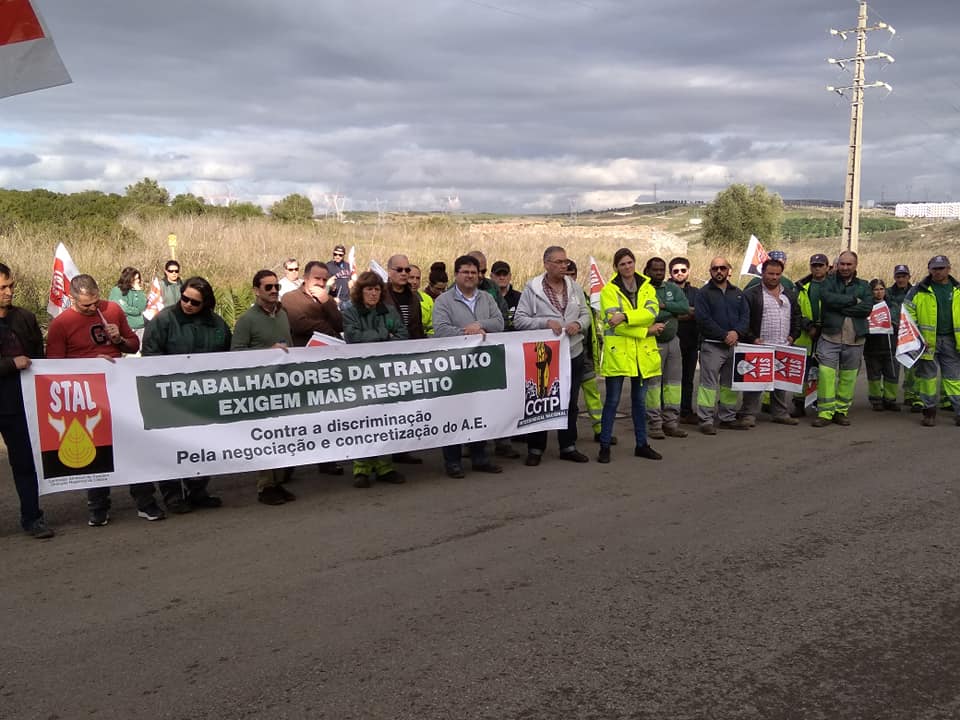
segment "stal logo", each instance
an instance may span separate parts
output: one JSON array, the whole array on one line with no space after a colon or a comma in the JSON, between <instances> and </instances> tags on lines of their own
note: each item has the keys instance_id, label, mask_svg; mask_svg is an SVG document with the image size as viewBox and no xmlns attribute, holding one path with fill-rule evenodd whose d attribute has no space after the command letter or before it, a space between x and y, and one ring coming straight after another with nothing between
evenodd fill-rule
<instances>
[{"instance_id":1,"label":"stal logo","mask_svg":"<svg viewBox=\"0 0 960 720\"><path fill-rule=\"evenodd\" d=\"M561 407L559 371L560 341L523 343L525 377L525 397L523 418L518 422L518 427L565 415L565 411Z\"/></svg>"},{"instance_id":2,"label":"stal logo","mask_svg":"<svg viewBox=\"0 0 960 720\"><path fill-rule=\"evenodd\" d=\"M40 413L39 428L43 474L47 478L105 473L114 471L111 415L105 376L101 374L85 375L38 375L35 380Z\"/></svg>"}]
</instances>

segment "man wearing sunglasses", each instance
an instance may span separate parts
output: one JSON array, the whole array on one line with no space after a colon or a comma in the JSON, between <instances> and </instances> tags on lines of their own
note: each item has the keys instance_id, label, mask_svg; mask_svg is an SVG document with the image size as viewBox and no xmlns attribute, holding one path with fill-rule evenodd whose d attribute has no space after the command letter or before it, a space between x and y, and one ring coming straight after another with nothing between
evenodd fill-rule
<instances>
[{"instance_id":1,"label":"man wearing sunglasses","mask_svg":"<svg viewBox=\"0 0 960 720\"><path fill-rule=\"evenodd\" d=\"M700 362L700 383L697 396L699 425L701 432L707 435L715 435L717 429L747 430L749 425L736 419L739 393L732 391L734 345L749 332L749 309L740 289L729 282L730 264L724 257L716 257L711 261L710 270L711 279L698 292L695 305L695 313L701 337Z\"/></svg>"},{"instance_id":2,"label":"man wearing sunglasses","mask_svg":"<svg viewBox=\"0 0 960 720\"><path fill-rule=\"evenodd\" d=\"M287 314L281 306L279 299L279 282L275 272L263 268L253 276L253 287L255 295L255 304L238 319L235 327L230 350L280 348L285 348L293 343ZM280 505L296 499L295 495L284 488L282 484L285 477L285 470L280 468L258 471L257 489L259 502L269 505Z\"/></svg>"},{"instance_id":3,"label":"man wearing sunglasses","mask_svg":"<svg viewBox=\"0 0 960 720\"><path fill-rule=\"evenodd\" d=\"M284 276L280 281L281 289L279 294L281 299L287 293L297 289L304 283L300 276L300 268L299 263L296 258L287 258L284 263Z\"/></svg>"},{"instance_id":4,"label":"man wearing sunglasses","mask_svg":"<svg viewBox=\"0 0 960 720\"><path fill-rule=\"evenodd\" d=\"M180 265L176 260L170 259L165 263L164 270L164 277L160 282L162 299L164 307L174 307L179 301L182 288L182 282L180 272Z\"/></svg>"},{"instance_id":5,"label":"man wearing sunglasses","mask_svg":"<svg viewBox=\"0 0 960 720\"><path fill-rule=\"evenodd\" d=\"M332 254L332 258L327 264L327 268L330 278L334 278L334 285L331 291L338 305L349 299L352 268L345 258L346 252L345 246L341 245L336 245L333 249Z\"/></svg>"},{"instance_id":6,"label":"man wearing sunglasses","mask_svg":"<svg viewBox=\"0 0 960 720\"><path fill-rule=\"evenodd\" d=\"M688 307L688 312L678 317L677 336L679 340L682 364L680 414L680 424L698 425L698 419L692 410L693 385L699 350L699 332L695 316L695 299L699 289L690 282L690 261L684 257L673 257L669 263L670 280L684 291Z\"/></svg>"}]
</instances>

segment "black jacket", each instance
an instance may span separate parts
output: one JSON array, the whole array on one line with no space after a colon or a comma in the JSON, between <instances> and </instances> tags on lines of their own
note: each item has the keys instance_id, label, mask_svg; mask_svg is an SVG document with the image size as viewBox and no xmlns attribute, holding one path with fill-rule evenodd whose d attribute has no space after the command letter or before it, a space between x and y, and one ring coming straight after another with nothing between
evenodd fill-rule
<instances>
[{"instance_id":1,"label":"black jacket","mask_svg":"<svg viewBox=\"0 0 960 720\"><path fill-rule=\"evenodd\" d=\"M753 343L761 337L761 333L763 310L763 285L761 283L744 290L743 295L749 309L749 328L747 334L740 339L744 342ZM798 338L801 331L802 317L796 293L781 286L781 291L790 303L790 322L789 335L794 341Z\"/></svg>"}]
</instances>

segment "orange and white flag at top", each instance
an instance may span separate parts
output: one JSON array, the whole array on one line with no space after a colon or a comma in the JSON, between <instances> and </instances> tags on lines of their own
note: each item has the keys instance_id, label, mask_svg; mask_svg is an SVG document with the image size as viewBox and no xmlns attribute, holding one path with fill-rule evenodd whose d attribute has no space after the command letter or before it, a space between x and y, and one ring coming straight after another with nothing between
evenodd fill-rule
<instances>
[{"instance_id":1,"label":"orange and white flag at top","mask_svg":"<svg viewBox=\"0 0 960 720\"><path fill-rule=\"evenodd\" d=\"M762 277L762 265L768 258L768 254L759 240L755 236L751 235L744 257L740 273L741 276L746 275L750 275L758 277Z\"/></svg>"},{"instance_id":2,"label":"orange and white flag at top","mask_svg":"<svg viewBox=\"0 0 960 720\"><path fill-rule=\"evenodd\" d=\"M59 243L56 249L53 268L52 279L47 309L50 316L54 318L70 306L69 284L73 277L80 274L78 269L63 243Z\"/></svg>"},{"instance_id":3,"label":"orange and white flag at top","mask_svg":"<svg viewBox=\"0 0 960 720\"><path fill-rule=\"evenodd\" d=\"M71 79L59 55L46 25L30 0L0 0L0 98L70 83Z\"/></svg>"},{"instance_id":4,"label":"orange and white flag at top","mask_svg":"<svg viewBox=\"0 0 960 720\"><path fill-rule=\"evenodd\" d=\"M591 306L596 312L600 312L600 294L605 284L596 261L591 255L589 258L589 284L590 302Z\"/></svg>"}]
</instances>

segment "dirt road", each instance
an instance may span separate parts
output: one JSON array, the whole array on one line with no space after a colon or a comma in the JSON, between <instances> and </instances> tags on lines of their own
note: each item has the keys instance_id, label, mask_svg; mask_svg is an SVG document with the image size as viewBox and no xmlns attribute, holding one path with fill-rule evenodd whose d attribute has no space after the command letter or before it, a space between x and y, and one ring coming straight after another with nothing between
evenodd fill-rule
<instances>
[{"instance_id":1,"label":"dirt road","mask_svg":"<svg viewBox=\"0 0 960 720\"><path fill-rule=\"evenodd\" d=\"M25 718L430 718L804 718L924 719L960 717L960 585L957 456L960 429L945 417L935 429L920 428L917 415L870 412L861 396L850 428L781 427L763 420L756 430L657 442L663 462L633 459L629 442L616 446L613 464L577 466L557 460L554 448L536 470L512 460L503 476L443 477L438 450L425 453L427 464L405 485L362 489L300 469L290 487L300 499L281 508L258 505L250 477L215 479L227 506L153 523L137 519L124 489L114 491L113 521L105 528L87 528L81 494L50 495L43 503L59 534L52 542L20 535L8 466L3 465L0 528L0 717ZM618 421L617 435L628 438L628 421Z\"/></svg>"}]
</instances>

